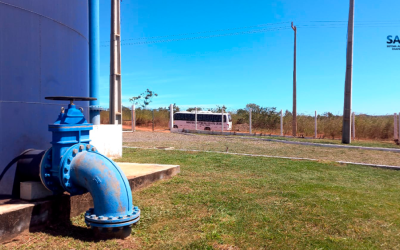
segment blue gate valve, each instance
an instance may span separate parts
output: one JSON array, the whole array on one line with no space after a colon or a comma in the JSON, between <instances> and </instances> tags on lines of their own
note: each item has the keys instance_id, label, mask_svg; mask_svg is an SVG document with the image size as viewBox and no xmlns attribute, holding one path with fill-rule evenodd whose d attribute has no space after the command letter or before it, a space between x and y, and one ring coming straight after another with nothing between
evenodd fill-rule
<instances>
[{"instance_id":1,"label":"blue gate valve","mask_svg":"<svg viewBox=\"0 0 400 250\"><path fill-rule=\"evenodd\" d=\"M80 97L45 97L49 100L69 100L70 102L67 109L62 108L59 116L55 123L49 125L49 129L52 133L52 147L45 152L40 165L40 177L44 186L55 194L59 194L65 191L69 192L71 196L83 194L89 192L92 196L94 204L94 208L90 208L85 215L85 223L92 228L98 229L102 232L115 232L122 229L125 230L140 219L140 209L132 204L132 195L130 186L126 177L117 164L107 157L99 153L95 147L90 144L89 131L93 129L93 125L87 122L84 117L83 110L76 108L74 101L85 101L96 100L96 98Z\"/></svg>"}]
</instances>

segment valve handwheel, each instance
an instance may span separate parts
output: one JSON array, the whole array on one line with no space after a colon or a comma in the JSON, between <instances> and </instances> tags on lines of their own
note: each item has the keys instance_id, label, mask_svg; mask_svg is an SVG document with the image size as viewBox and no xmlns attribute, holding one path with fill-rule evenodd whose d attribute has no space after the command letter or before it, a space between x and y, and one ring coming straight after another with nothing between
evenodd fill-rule
<instances>
[{"instance_id":1,"label":"valve handwheel","mask_svg":"<svg viewBox=\"0 0 400 250\"><path fill-rule=\"evenodd\" d=\"M75 101L92 101L97 100L97 98L91 97L86 97L68 96L52 96L48 97L45 97L46 100L69 100L71 105Z\"/></svg>"}]
</instances>

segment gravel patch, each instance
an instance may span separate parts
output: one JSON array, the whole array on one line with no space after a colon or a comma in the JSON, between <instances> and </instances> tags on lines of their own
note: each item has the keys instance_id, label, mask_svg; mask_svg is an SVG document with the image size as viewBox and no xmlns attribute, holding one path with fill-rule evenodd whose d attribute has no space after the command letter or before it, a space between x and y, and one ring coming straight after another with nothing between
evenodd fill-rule
<instances>
[{"instance_id":1,"label":"gravel patch","mask_svg":"<svg viewBox=\"0 0 400 250\"><path fill-rule=\"evenodd\" d=\"M169 133L147 132L138 131L133 133L123 133L124 146L149 147L149 148L160 147L172 147L176 149L188 149L208 151L216 151L236 153L244 153L264 155L272 155L286 157L290 157L311 158L323 161L332 161L361 162L371 164L400 166L400 160L399 153L378 151L371 151L359 149L339 148L322 148L304 145L294 145L268 141L254 140L248 140L237 138L213 135L200 135L176 133Z\"/></svg>"}]
</instances>

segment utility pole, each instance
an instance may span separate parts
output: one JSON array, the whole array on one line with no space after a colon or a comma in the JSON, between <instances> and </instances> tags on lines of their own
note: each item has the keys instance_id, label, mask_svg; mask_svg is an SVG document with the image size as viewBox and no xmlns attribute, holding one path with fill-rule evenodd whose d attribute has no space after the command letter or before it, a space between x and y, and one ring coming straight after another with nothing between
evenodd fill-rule
<instances>
[{"instance_id":1,"label":"utility pole","mask_svg":"<svg viewBox=\"0 0 400 250\"><path fill-rule=\"evenodd\" d=\"M110 104L109 106L110 124L122 124L122 116L121 87L121 64L120 29L120 0L111 0L111 26L110 49Z\"/></svg>"},{"instance_id":2,"label":"utility pole","mask_svg":"<svg viewBox=\"0 0 400 250\"><path fill-rule=\"evenodd\" d=\"M349 144L351 143L351 117L352 95L352 76L353 54L353 49L354 27L354 0L350 0L349 16L348 25L347 44L346 67L345 89L344 94L344 107L343 116L342 139L342 143Z\"/></svg>"},{"instance_id":3,"label":"utility pole","mask_svg":"<svg viewBox=\"0 0 400 250\"><path fill-rule=\"evenodd\" d=\"M293 25L293 21L291 24L291 26L294 31L294 59L293 78L293 112L292 131L292 135L295 136L297 135L297 103L296 80L296 53L297 33L297 27Z\"/></svg>"}]
</instances>

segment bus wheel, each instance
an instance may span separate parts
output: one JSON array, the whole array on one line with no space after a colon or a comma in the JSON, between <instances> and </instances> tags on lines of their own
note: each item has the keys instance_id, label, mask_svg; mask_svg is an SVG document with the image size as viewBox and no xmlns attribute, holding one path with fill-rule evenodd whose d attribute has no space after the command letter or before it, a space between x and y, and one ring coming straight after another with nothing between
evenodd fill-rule
<instances>
[{"instance_id":1,"label":"bus wheel","mask_svg":"<svg viewBox=\"0 0 400 250\"><path fill-rule=\"evenodd\" d=\"M204 131L205 130L210 131L211 130L210 127L205 127Z\"/></svg>"},{"instance_id":2,"label":"bus wheel","mask_svg":"<svg viewBox=\"0 0 400 250\"><path fill-rule=\"evenodd\" d=\"M178 128L178 125L174 125L173 128Z\"/></svg>"}]
</instances>

